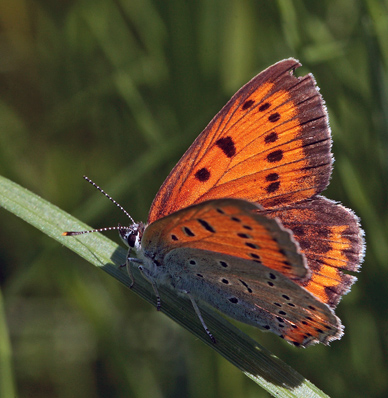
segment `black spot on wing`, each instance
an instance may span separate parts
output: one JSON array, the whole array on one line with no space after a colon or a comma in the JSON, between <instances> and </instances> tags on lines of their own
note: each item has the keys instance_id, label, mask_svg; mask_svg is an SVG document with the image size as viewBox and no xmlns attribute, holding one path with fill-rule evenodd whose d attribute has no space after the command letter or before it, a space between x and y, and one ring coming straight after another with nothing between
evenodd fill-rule
<instances>
[{"instance_id":1,"label":"black spot on wing","mask_svg":"<svg viewBox=\"0 0 388 398\"><path fill-rule=\"evenodd\" d=\"M254 253L249 253L250 257L254 258L252 259L260 260L260 256L258 254Z\"/></svg>"},{"instance_id":2,"label":"black spot on wing","mask_svg":"<svg viewBox=\"0 0 388 398\"><path fill-rule=\"evenodd\" d=\"M270 182L271 181L277 181L279 179L279 175L276 173L271 173L266 176L266 181Z\"/></svg>"},{"instance_id":3,"label":"black spot on wing","mask_svg":"<svg viewBox=\"0 0 388 398\"><path fill-rule=\"evenodd\" d=\"M274 123L280 120L280 114L276 112L276 113L271 114L268 118L269 122Z\"/></svg>"},{"instance_id":4,"label":"black spot on wing","mask_svg":"<svg viewBox=\"0 0 388 398\"><path fill-rule=\"evenodd\" d=\"M278 181L276 182L274 182L268 185L265 189L267 193L272 193L276 192L279 188L280 186L280 182Z\"/></svg>"},{"instance_id":5,"label":"black spot on wing","mask_svg":"<svg viewBox=\"0 0 388 398\"><path fill-rule=\"evenodd\" d=\"M255 243L251 242L246 242L245 245L250 248L255 249L260 249L260 246Z\"/></svg>"},{"instance_id":6,"label":"black spot on wing","mask_svg":"<svg viewBox=\"0 0 388 398\"><path fill-rule=\"evenodd\" d=\"M252 290L246 282L240 279L239 280L247 290L249 293L252 293Z\"/></svg>"},{"instance_id":7,"label":"black spot on wing","mask_svg":"<svg viewBox=\"0 0 388 398\"><path fill-rule=\"evenodd\" d=\"M236 150L234 142L232 138L228 136L227 137L221 138L217 140L215 144L222 150L225 155L229 158L233 157L236 153Z\"/></svg>"},{"instance_id":8,"label":"black spot on wing","mask_svg":"<svg viewBox=\"0 0 388 398\"><path fill-rule=\"evenodd\" d=\"M195 178L201 182L206 182L210 177L210 173L208 169L204 168L203 168L199 170L195 173Z\"/></svg>"},{"instance_id":9,"label":"black spot on wing","mask_svg":"<svg viewBox=\"0 0 388 398\"><path fill-rule=\"evenodd\" d=\"M270 109L268 108L272 105L271 104L267 102L263 104L259 107L259 111L262 112L268 109Z\"/></svg>"},{"instance_id":10,"label":"black spot on wing","mask_svg":"<svg viewBox=\"0 0 388 398\"><path fill-rule=\"evenodd\" d=\"M197 219L197 220L203 228L209 232L215 233L216 232L214 228L206 221L202 219Z\"/></svg>"},{"instance_id":11,"label":"black spot on wing","mask_svg":"<svg viewBox=\"0 0 388 398\"><path fill-rule=\"evenodd\" d=\"M283 157L283 151L281 150L275 150L267 155L267 158L268 162L272 163L279 162Z\"/></svg>"},{"instance_id":12,"label":"black spot on wing","mask_svg":"<svg viewBox=\"0 0 388 398\"><path fill-rule=\"evenodd\" d=\"M237 233L237 236L244 239L251 239L251 236L247 234L243 233Z\"/></svg>"},{"instance_id":13,"label":"black spot on wing","mask_svg":"<svg viewBox=\"0 0 388 398\"><path fill-rule=\"evenodd\" d=\"M275 132L273 131L267 135L264 140L265 143L267 144L272 143L276 141L277 141L278 137L278 134Z\"/></svg>"},{"instance_id":14,"label":"black spot on wing","mask_svg":"<svg viewBox=\"0 0 388 398\"><path fill-rule=\"evenodd\" d=\"M252 100L248 100L243 104L242 109L245 110L251 107L254 103L254 101Z\"/></svg>"},{"instance_id":15,"label":"black spot on wing","mask_svg":"<svg viewBox=\"0 0 388 398\"><path fill-rule=\"evenodd\" d=\"M194 237L196 235L187 227L183 227L182 229L185 234L190 237Z\"/></svg>"}]
</instances>

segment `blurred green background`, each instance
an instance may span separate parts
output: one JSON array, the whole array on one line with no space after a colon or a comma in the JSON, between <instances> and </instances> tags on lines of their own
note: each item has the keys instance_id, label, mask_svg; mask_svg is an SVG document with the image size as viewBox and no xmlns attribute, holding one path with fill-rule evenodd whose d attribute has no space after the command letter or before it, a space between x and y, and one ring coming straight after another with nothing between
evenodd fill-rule
<instances>
[{"instance_id":1,"label":"blurred green background","mask_svg":"<svg viewBox=\"0 0 388 398\"><path fill-rule=\"evenodd\" d=\"M332 397L386 397L388 393L388 292L388 2L375 0L303 1L215 0L211 1L101 0L0 0L0 173L97 228L129 222L121 212L81 178L85 173L123 204L136 220L145 220L153 198L163 180L195 137L240 86L272 63L292 55L304 64L297 74L313 73L327 103L333 134L336 163L331 184L324 194L355 210L366 232L367 253L358 281L336 310L346 327L345 336L330 347L318 346L297 350L275 336L240 324L243 329ZM18 397L224 397L265 397L269 395L205 345L108 276L11 214L0 210L0 278L9 335L12 345L13 376Z\"/></svg>"}]
</instances>

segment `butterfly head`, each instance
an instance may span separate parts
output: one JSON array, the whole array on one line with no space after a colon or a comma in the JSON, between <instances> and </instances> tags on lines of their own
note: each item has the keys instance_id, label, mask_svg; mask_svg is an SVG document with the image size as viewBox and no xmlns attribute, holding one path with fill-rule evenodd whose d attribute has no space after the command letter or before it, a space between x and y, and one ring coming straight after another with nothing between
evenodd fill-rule
<instances>
[{"instance_id":1,"label":"butterfly head","mask_svg":"<svg viewBox=\"0 0 388 398\"><path fill-rule=\"evenodd\" d=\"M73 236L95 232L101 232L115 230L119 230L119 236L130 249L134 249L137 253L141 247L141 241L145 227L144 223L140 222L136 223L127 211L116 201L102 189L96 184L86 176L83 178L91 184L103 194L118 207L119 207L122 212L127 215L131 222L131 225L127 226L123 226L119 224L117 227L108 227L84 231L68 231L63 233L62 235L67 236Z\"/></svg>"},{"instance_id":2,"label":"butterfly head","mask_svg":"<svg viewBox=\"0 0 388 398\"><path fill-rule=\"evenodd\" d=\"M134 223L127 227L121 226L119 223L118 229L119 235L122 240L130 249L133 248L136 252L140 250L141 241L145 227L144 223L140 222L138 223Z\"/></svg>"}]
</instances>

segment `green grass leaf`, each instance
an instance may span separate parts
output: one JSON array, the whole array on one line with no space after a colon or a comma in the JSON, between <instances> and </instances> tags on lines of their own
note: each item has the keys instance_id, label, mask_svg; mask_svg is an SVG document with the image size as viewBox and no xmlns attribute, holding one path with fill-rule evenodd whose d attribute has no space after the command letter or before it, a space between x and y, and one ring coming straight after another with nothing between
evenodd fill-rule
<instances>
[{"instance_id":1,"label":"green grass leaf","mask_svg":"<svg viewBox=\"0 0 388 398\"><path fill-rule=\"evenodd\" d=\"M201 310L206 323L217 340L217 344L213 344L204 331L195 313L189 300L178 296L168 289L159 288L163 304L161 311L185 328L210 347L215 350L263 388L276 397L328 397L324 393L270 352L230 323L214 311L208 308ZM129 287L131 282L124 268L119 267L125 262L126 250L99 233L90 234L74 237L61 236L63 232L89 229L91 228L55 206L22 187L0 176L0 205L10 212L14 214L81 256L95 266L99 267L122 283ZM138 270L134 268L135 285L131 290L155 306L156 302L151 285L140 275ZM0 385L5 385L5 373L0 373ZM4 326L5 318L0 318L0 331ZM0 353L3 358L5 353Z\"/></svg>"}]
</instances>

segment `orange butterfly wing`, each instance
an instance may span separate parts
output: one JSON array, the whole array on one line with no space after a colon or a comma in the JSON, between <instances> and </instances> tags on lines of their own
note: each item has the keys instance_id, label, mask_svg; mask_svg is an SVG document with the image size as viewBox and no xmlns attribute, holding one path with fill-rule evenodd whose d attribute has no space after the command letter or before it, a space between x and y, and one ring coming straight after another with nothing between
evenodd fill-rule
<instances>
[{"instance_id":1,"label":"orange butterfly wing","mask_svg":"<svg viewBox=\"0 0 388 398\"><path fill-rule=\"evenodd\" d=\"M142 237L142 246L146 252L157 253L155 260L162 263L166 253L175 248L185 247L196 248L225 254L258 262L281 273L290 279L301 281L310 276L304 257L300 253L288 230L284 229L279 222L268 217L257 213L259 206L246 201L234 199L218 199L220 200L207 201L197 205L190 206L147 226Z\"/></svg>"},{"instance_id":2,"label":"orange butterfly wing","mask_svg":"<svg viewBox=\"0 0 388 398\"><path fill-rule=\"evenodd\" d=\"M341 270L358 271L359 265L363 258L364 252L363 232L359 226L359 221L356 215L348 209L322 196L318 196L312 199L280 209L266 211L262 212L271 217L276 217L281 220L283 225L292 231L295 239L298 243L307 260L309 268L313 271L311 278L302 283L298 283L331 307L335 308L343 295L349 291L351 286L356 280L354 276L346 274Z\"/></svg>"},{"instance_id":3,"label":"orange butterfly wing","mask_svg":"<svg viewBox=\"0 0 388 398\"><path fill-rule=\"evenodd\" d=\"M214 118L189 148L164 182L152 204L148 219L149 224L184 207L211 199L228 197L245 199L268 207L300 201L322 191L327 186L331 171L332 157L330 151L331 141L326 112L312 74L297 79L291 72L301 65L293 59L281 61L262 72L240 89Z\"/></svg>"}]
</instances>

